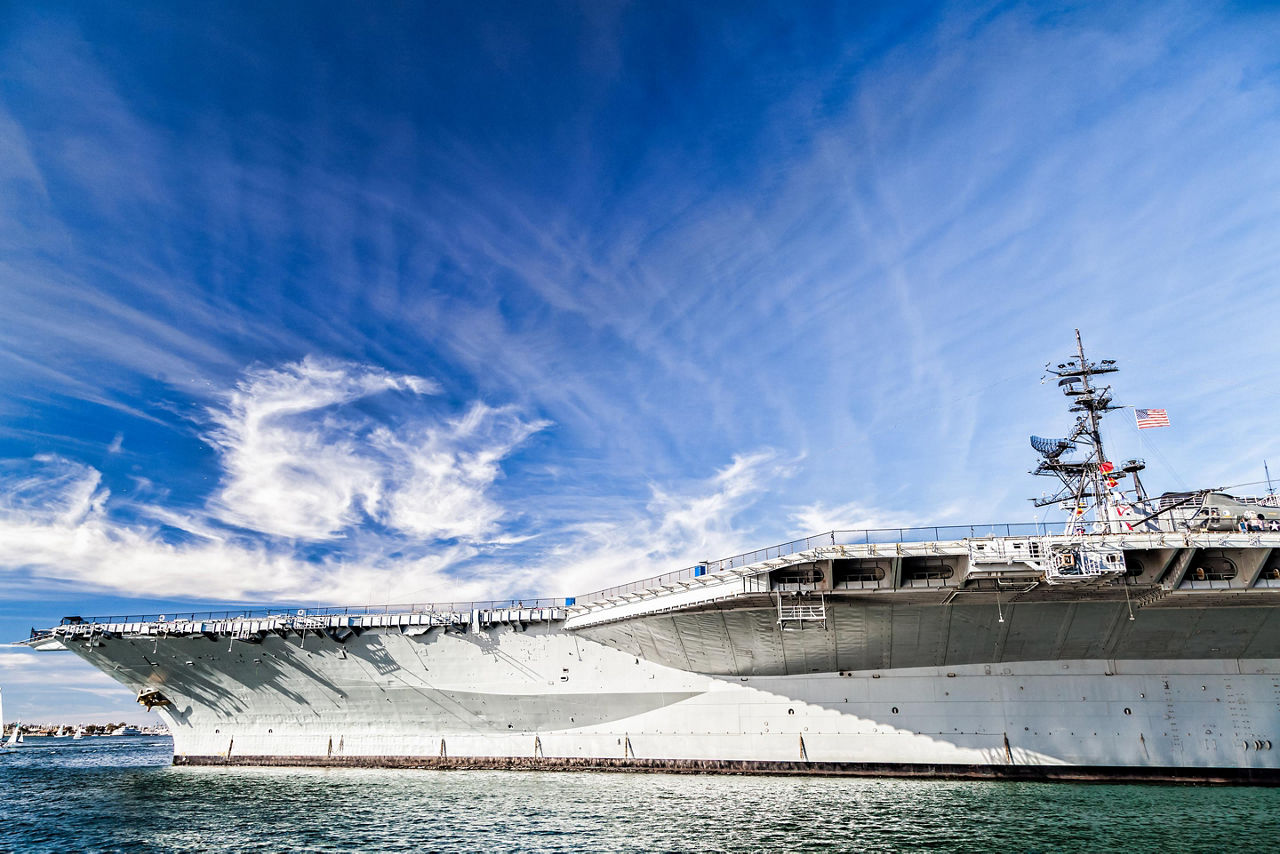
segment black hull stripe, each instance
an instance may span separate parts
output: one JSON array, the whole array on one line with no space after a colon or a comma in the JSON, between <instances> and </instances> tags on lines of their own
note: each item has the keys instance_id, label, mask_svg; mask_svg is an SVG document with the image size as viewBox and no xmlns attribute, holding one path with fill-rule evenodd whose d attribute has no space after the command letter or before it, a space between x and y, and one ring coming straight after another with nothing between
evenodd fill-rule
<instances>
[{"instance_id":1,"label":"black hull stripe","mask_svg":"<svg viewBox=\"0 0 1280 854\"><path fill-rule=\"evenodd\" d=\"M229 766L399 768L435 770L601 771L921 778L1017 781L1124 782L1211 785L1280 785L1280 768L1174 767L1037 765L984 765L888 763L855 763L617 758L353 756L343 757L174 755L174 766Z\"/></svg>"}]
</instances>

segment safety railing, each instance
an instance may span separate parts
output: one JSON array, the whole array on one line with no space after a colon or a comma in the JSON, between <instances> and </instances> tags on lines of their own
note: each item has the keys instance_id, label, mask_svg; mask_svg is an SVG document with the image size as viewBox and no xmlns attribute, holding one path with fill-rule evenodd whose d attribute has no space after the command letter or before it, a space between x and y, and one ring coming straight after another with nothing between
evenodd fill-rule
<instances>
[{"instance_id":1,"label":"safety railing","mask_svg":"<svg viewBox=\"0 0 1280 854\"><path fill-rule=\"evenodd\" d=\"M354 606L249 608L199 612L193 611L175 611L162 614L132 615L117 615L64 618L63 623L105 624L116 623L187 621L193 622L242 619L262 619L274 617L365 615L418 613L462 613L516 609L563 608L574 600L562 598L531 598L527 599L401 604L375 604Z\"/></svg>"},{"instance_id":2,"label":"safety railing","mask_svg":"<svg viewBox=\"0 0 1280 854\"><path fill-rule=\"evenodd\" d=\"M483 611L517 608L562 608L669 585L676 582L829 546L888 544L956 540L978 537L1040 536L1049 534L1051 526L1043 522L952 526L911 527L831 531L609 587L576 597L398 604L374 604L354 606L247 608L199 612L183 610L162 614L115 615L65 618L64 622L99 624L111 623L261 619L276 616L314 616Z\"/></svg>"},{"instance_id":3,"label":"safety railing","mask_svg":"<svg viewBox=\"0 0 1280 854\"><path fill-rule=\"evenodd\" d=\"M1045 536L1055 527L1043 522L951 526L935 526L831 531L718 560L709 561L659 575L614 586L576 597L576 603L583 604L660 587L729 569L746 566L819 548L841 545L869 545L958 540L979 537Z\"/></svg>"}]
</instances>

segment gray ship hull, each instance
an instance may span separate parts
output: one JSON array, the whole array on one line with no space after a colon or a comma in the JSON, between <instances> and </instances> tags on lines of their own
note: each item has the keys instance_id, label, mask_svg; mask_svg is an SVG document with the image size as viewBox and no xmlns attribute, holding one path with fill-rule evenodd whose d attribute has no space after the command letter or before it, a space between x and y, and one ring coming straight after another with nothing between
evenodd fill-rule
<instances>
[{"instance_id":1,"label":"gray ship hull","mask_svg":"<svg viewBox=\"0 0 1280 854\"><path fill-rule=\"evenodd\" d=\"M1036 779L1127 779L1276 782L1280 777L1280 753L1271 748L1280 726L1280 657L1099 659L1064 657L828 671L772 675L695 673L589 638L553 620L455 631L436 628L418 634L379 626L340 642L322 634L268 635L254 644L218 636L109 638L67 645L135 691L162 690L166 703L155 708L173 731L176 764L369 765L400 767L593 768L792 773L908 774ZM833 629L805 629L806 643L835 633L836 657L842 648L838 618ZM1011 607L1005 621L1018 620L1019 606ZM899 636L909 624L889 622Z\"/></svg>"},{"instance_id":2,"label":"gray ship hull","mask_svg":"<svg viewBox=\"0 0 1280 854\"><path fill-rule=\"evenodd\" d=\"M1059 504L1071 520L1055 534L1044 523L868 531L834 531L530 609L517 603L278 613L255 617L69 620L30 639L31 646L70 649L137 692L138 700L164 717L174 735L175 763L601 769L961 776L1015 779L1100 779L1280 783L1280 499L1206 490L1149 498L1140 481L1141 459L1112 463L1104 453L1099 421L1116 406L1094 377L1116 373L1114 361L1089 362L1077 331L1075 355L1048 368L1078 416L1068 437L1030 440L1040 459L1035 472L1058 482L1036 505Z\"/></svg>"}]
</instances>

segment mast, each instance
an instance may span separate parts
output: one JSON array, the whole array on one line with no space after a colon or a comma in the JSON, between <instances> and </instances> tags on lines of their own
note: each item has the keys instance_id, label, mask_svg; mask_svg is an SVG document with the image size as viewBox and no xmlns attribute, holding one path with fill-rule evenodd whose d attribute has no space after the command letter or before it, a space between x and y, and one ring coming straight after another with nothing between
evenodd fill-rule
<instances>
[{"instance_id":1,"label":"mast","mask_svg":"<svg viewBox=\"0 0 1280 854\"><path fill-rule=\"evenodd\" d=\"M1078 414L1072 434L1062 439L1031 438L1031 444L1043 456L1033 474L1058 478L1062 486L1053 495L1033 500L1037 507L1056 503L1067 506L1077 524L1090 508L1094 511L1094 521L1107 533L1111 533L1113 523L1108 497L1117 480L1137 471L1128 464L1119 470L1106 456L1101 433L1102 417L1114 408L1110 385L1096 385L1093 377L1118 371L1114 360L1089 361L1084 350L1080 331L1075 329L1076 353L1057 365L1046 365L1046 375L1057 377L1059 387L1071 402L1070 411ZM1083 451L1084 459L1064 459L1068 452Z\"/></svg>"}]
</instances>

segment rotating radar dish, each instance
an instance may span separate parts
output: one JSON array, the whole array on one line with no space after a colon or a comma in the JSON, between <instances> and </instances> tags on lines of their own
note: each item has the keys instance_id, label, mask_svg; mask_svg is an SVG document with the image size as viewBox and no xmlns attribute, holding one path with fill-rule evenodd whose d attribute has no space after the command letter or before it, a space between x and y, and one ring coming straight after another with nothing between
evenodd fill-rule
<instances>
[{"instance_id":1,"label":"rotating radar dish","mask_svg":"<svg viewBox=\"0 0 1280 854\"><path fill-rule=\"evenodd\" d=\"M1048 459L1055 460L1064 453L1075 448L1075 444L1071 441L1063 438L1057 439L1049 439L1033 435L1029 438L1033 448Z\"/></svg>"}]
</instances>

